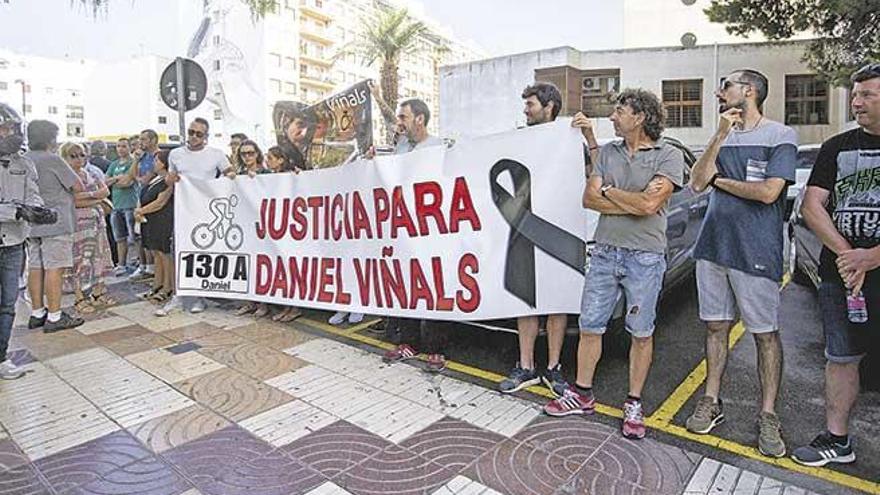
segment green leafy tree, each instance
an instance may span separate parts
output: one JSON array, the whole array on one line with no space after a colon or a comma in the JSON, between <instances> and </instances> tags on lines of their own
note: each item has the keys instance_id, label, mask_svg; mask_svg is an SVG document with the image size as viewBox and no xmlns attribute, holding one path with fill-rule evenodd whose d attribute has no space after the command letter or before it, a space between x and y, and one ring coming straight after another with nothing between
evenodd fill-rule
<instances>
[{"instance_id":1,"label":"green leafy tree","mask_svg":"<svg viewBox=\"0 0 880 495\"><path fill-rule=\"evenodd\" d=\"M727 24L727 32L745 36L754 32L760 32L770 40L781 40L789 38L799 32L811 32L816 38L810 42L805 54L805 62L826 80L839 85L848 84L848 76L854 69L867 62L880 60L880 0L713 0L706 13L711 21Z\"/></svg>"},{"instance_id":2,"label":"green leafy tree","mask_svg":"<svg viewBox=\"0 0 880 495\"><path fill-rule=\"evenodd\" d=\"M380 103L379 107L386 122L393 122L395 118L394 112L399 99L399 66L402 55L416 51L418 39L426 33L427 29L423 23L410 17L406 9L390 9L381 11L377 17L363 20L361 33L357 40L342 47L337 54L337 58L350 54L359 55L368 66L380 62L380 92L385 104Z\"/></svg>"}]
</instances>

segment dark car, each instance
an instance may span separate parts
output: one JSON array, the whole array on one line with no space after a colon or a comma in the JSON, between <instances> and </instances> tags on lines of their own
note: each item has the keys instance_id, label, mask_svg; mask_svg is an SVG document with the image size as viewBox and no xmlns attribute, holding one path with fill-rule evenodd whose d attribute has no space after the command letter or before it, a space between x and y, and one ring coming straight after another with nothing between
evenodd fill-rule
<instances>
[{"instance_id":1,"label":"dark car","mask_svg":"<svg viewBox=\"0 0 880 495\"><path fill-rule=\"evenodd\" d=\"M804 285L811 285L817 288L820 281L818 273L819 259L822 247L821 242L806 224L801 211L806 187L804 186L800 190L794 200L787 230L789 242L789 272L794 282Z\"/></svg>"},{"instance_id":2,"label":"dark car","mask_svg":"<svg viewBox=\"0 0 880 495\"><path fill-rule=\"evenodd\" d=\"M795 183L788 187L787 191L785 216L790 215L793 210L793 204L800 191L804 189L817 157L821 145L817 144L798 145L796 168L796 174Z\"/></svg>"},{"instance_id":3,"label":"dark car","mask_svg":"<svg viewBox=\"0 0 880 495\"><path fill-rule=\"evenodd\" d=\"M693 272L695 264L692 253L704 217L708 206L709 192L696 193L690 186L686 186L671 196L667 210L668 219L667 232L667 269L661 294L661 298ZM622 295L614 312L613 320L606 337L612 340L612 345L628 346L629 340L626 336L621 320L624 312L625 302ZM696 161L696 156L688 147L675 138L663 137L662 140L680 150L686 164L684 179L685 184L689 183L691 170ZM488 329L507 331L516 331L516 320L506 319L470 323ZM577 318L572 315L569 319L569 333L576 333L578 329ZM595 242L590 239L587 243L587 264L589 267L589 254ZM594 214L590 229L594 229L599 214Z\"/></svg>"}]
</instances>

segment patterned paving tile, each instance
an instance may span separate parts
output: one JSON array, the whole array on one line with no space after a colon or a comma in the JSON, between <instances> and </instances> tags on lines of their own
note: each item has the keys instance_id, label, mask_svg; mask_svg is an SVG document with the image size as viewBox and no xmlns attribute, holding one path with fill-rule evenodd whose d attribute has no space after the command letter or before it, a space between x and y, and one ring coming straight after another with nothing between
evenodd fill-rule
<instances>
[{"instance_id":1,"label":"patterned paving tile","mask_svg":"<svg viewBox=\"0 0 880 495\"><path fill-rule=\"evenodd\" d=\"M306 493L306 495L352 495L344 489L333 483L328 481L324 483L316 488Z\"/></svg>"},{"instance_id":2,"label":"patterned paving tile","mask_svg":"<svg viewBox=\"0 0 880 495\"><path fill-rule=\"evenodd\" d=\"M208 335L221 331L221 329L213 325L203 322L198 322L193 324L167 331L162 333L164 336L177 342L183 342L195 340Z\"/></svg>"},{"instance_id":3,"label":"patterned paving tile","mask_svg":"<svg viewBox=\"0 0 880 495\"><path fill-rule=\"evenodd\" d=\"M681 491L674 491L670 492L649 490L627 482L609 475L606 473L585 467L583 467L567 482L561 487L557 493L562 494L584 493L593 494L626 495L676 495Z\"/></svg>"},{"instance_id":4,"label":"patterned paving tile","mask_svg":"<svg viewBox=\"0 0 880 495\"><path fill-rule=\"evenodd\" d=\"M224 368L223 365L197 352L191 352L180 354L175 354L162 349L156 349L126 356L127 360L142 369L168 383L175 383L204 374Z\"/></svg>"},{"instance_id":5,"label":"patterned paving tile","mask_svg":"<svg viewBox=\"0 0 880 495\"><path fill-rule=\"evenodd\" d=\"M213 347L199 351L217 361L259 380L264 380L307 365L304 361L255 343L248 342L230 347Z\"/></svg>"},{"instance_id":6,"label":"patterned paving tile","mask_svg":"<svg viewBox=\"0 0 880 495\"><path fill-rule=\"evenodd\" d=\"M277 447L288 444L315 431L319 430L335 422L337 418L317 408L299 400L296 400L264 412L240 422L238 424L256 436Z\"/></svg>"},{"instance_id":7,"label":"patterned paving tile","mask_svg":"<svg viewBox=\"0 0 880 495\"><path fill-rule=\"evenodd\" d=\"M302 461L328 477L332 477L349 468L384 450L392 444L386 440L344 421L339 421L284 446L280 450L297 459Z\"/></svg>"},{"instance_id":8,"label":"patterned paving tile","mask_svg":"<svg viewBox=\"0 0 880 495\"><path fill-rule=\"evenodd\" d=\"M198 487L208 493L226 493L233 494L244 493L256 495L293 494L304 493L324 483L326 479L320 474L302 463L279 452L272 452L266 455L231 466L211 482L205 482L204 478L196 481Z\"/></svg>"},{"instance_id":9,"label":"patterned paving tile","mask_svg":"<svg viewBox=\"0 0 880 495\"><path fill-rule=\"evenodd\" d=\"M291 401L293 397L270 386L255 380L239 372L227 368L186 380L175 385L180 391L193 398L199 403L234 421L239 421L255 415Z\"/></svg>"},{"instance_id":10,"label":"patterned paving tile","mask_svg":"<svg viewBox=\"0 0 880 495\"><path fill-rule=\"evenodd\" d=\"M309 362L313 363L340 374L347 376L359 370L367 369L372 370L388 367L382 360L380 356L333 340L318 338L284 350L285 353Z\"/></svg>"},{"instance_id":11,"label":"patterned paving tile","mask_svg":"<svg viewBox=\"0 0 880 495\"><path fill-rule=\"evenodd\" d=\"M45 360L95 347L96 345L91 339L73 330L59 332L50 334L45 334L41 332L32 333L21 336L20 341L38 360Z\"/></svg>"},{"instance_id":12,"label":"patterned paving tile","mask_svg":"<svg viewBox=\"0 0 880 495\"><path fill-rule=\"evenodd\" d=\"M121 356L125 356L142 352L153 349L165 347L175 343L163 335L150 332L150 334L132 338L111 342L103 345L108 349Z\"/></svg>"},{"instance_id":13,"label":"patterned paving tile","mask_svg":"<svg viewBox=\"0 0 880 495\"><path fill-rule=\"evenodd\" d=\"M12 440L7 438L7 439L0 440L0 473L20 466L29 463L28 459L15 444Z\"/></svg>"},{"instance_id":14,"label":"patterned paving tile","mask_svg":"<svg viewBox=\"0 0 880 495\"><path fill-rule=\"evenodd\" d=\"M105 349L92 349L47 361L47 365L53 368L66 381L76 388L78 392L97 405L104 413L124 427L132 426L190 406L193 402L165 383Z\"/></svg>"},{"instance_id":15,"label":"patterned paving tile","mask_svg":"<svg viewBox=\"0 0 880 495\"><path fill-rule=\"evenodd\" d=\"M93 335L130 326L134 324L132 320L119 316L114 316L112 315L104 318L93 319L76 328L76 331L85 335Z\"/></svg>"},{"instance_id":16,"label":"patterned paving tile","mask_svg":"<svg viewBox=\"0 0 880 495\"><path fill-rule=\"evenodd\" d=\"M189 479L194 480L198 486L200 479L209 479L219 478L221 474L232 466L241 464L266 455L273 451L273 447L251 435L237 426L231 426L173 448L162 454L163 458L182 469Z\"/></svg>"},{"instance_id":17,"label":"patterned paving tile","mask_svg":"<svg viewBox=\"0 0 880 495\"><path fill-rule=\"evenodd\" d=\"M605 425L578 417L557 418L545 416L540 416L512 438L518 441L525 442L546 452L564 458L581 465L607 440L618 434L617 430Z\"/></svg>"},{"instance_id":18,"label":"patterned paving tile","mask_svg":"<svg viewBox=\"0 0 880 495\"><path fill-rule=\"evenodd\" d=\"M457 476L439 489L430 495L505 495L464 476Z\"/></svg>"},{"instance_id":19,"label":"patterned paving tile","mask_svg":"<svg viewBox=\"0 0 880 495\"><path fill-rule=\"evenodd\" d=\"M422 494L433 491L454 478L455 473L441 466L398 446L392 446L336 477L333 481L346 489L357 494ZM391 477L388 473L395 473Z\"/></svg>"},{"instance_id":20,"label":"patterned paving tile","mask_svg":"<svg viewBox=\"0 0 880 495\"><path fill-rule=\"evenodd\" d=\"M538 405L515 397L505 396L495 391L491 391L461 404L457 409L449 413L450 416L505 436L512 436L528 424L540 414L540 409Z\"/></svg>"},{"instance_id":21,"label":"patterned paving tile","mask_svg":"<svg viewBox=\"0 0 880 495\"><path fill-rule=\"evenodd\" d=\"M457 472L464 468L477 458L503 441L505 437L476 427L467 423L449 418L444 418L402 442L401 446L434 462Z\"/></svg>"},{"instance_id":22,"label":"patterned paving tile","mask_svg":"<svg viewBox=\"0 0 880 495\"><path fill-rule=\"evenodd\" d=\"M150 456L151 452L142 446L134 437L123 431L119 431L114 433L52 455L35 462L37 468L53 488L60 493L96 480L102 476L131 463Z\"/></svg>"},{"instance_id":23,"label":"patterned paving tile","mask_svg":"<svg viewBox=\"0 0 880 495\"><path fill-rule=\"evenodd\" d=\"M0 473L0 494L7 495L48 495L52 494L48 487L43 484L38 475L30 465L23 465L16 468Z\"/></svg>"},{"instance_id":24,"label":"patterned paving tile","mask_svg":"<svg viewBox=\"0 0 880 495\"><path fill-rule=\"evenodd\" d=\"M0 422L23 452L33 461L118 430L118 426L103 414L91 403L85 399L70 386L55 375L43 363L31 363L23 368L30 372L21 379L10 381L0 381Z\"/></svg>"},{"instance_id":25,"label":"patterned paving tile","mask_svg":"<svg viewBox=\"0 0 880 495\"><path fill-rule=\"evenodd\" d=\"M236 316L229 311L216 308L210 308L206 311L196 316L199 320L223 329L231 330L249 325L255 323L255 319L250 316Z\"/></svg>"},{"instance_id":26,"label":"patterned paving tile","mask_svg":"<svg viewBox=\"0 0 880 495\"><path fill-rule=\"evenodd\" d=\"M130 432L150 448L153 452L160 453L224 428L230 425L229 421L198 405L194 405L185 409L160 417L139 425L129 428Z\"/></svg>"},{"instance_id":27,"label":"patterned paving tile","mask_svg":"<svg viewBox=\"0 0 880 495\"><path fill-rule=\"evenodd\" d=\"M578 469L578 465L563 458L549 454L530 445L512 440L507 440L482 456L470 467L460 474L503 493L511 495L541 495L552 493L564 484Z\"/></svg>"},{"instance_id":28,"label":"patterned paving tile","mask_svg":"<svg viewBox=\"0 0 880 495\"><path fill-rule=\"evenodd\" d=\"M100 495L114 494L125 495L147 494L152 495L179 495L192 486L173 470L167 463L155 456L151 456L114 471L88 484L77 488L67 493L87 495L91 494Z\"/></svg>"},{"instance_id":29,"label":"patterned paving tile","mask_svg":"<svg viewBox=\"0 0 880 495\"><path fill-rule=\"evenodd\" d=\"M286 324L277 323L265 319L258 321L249 323L249 324L232 329L234 333L250 341L273 338L296 332Z\"/></svg>"},{"instance_id":30,"label":"patterned paving tile","mask_svg":"<svg viewBox=\"0 0 880 495\"><path fill-rule=\"evenodd\" d=\"M682 490L700 458L690 455L679 448L662 444L651 439L635 441L614 437L599 448L584 467L603 472L609 476L646 488L651 493L677 493Z\"/></svg>"},{"instance_id":31,"label":"patterned paving tile","mask_svg":"<svg viewBox=\"0 0 880 495\"><path fill-rule=\"evenodd\" d=\"M90 335L91 340L102 346L106 346L114 342L154 334L151 331L139 325L130 325L121 328L109 330L93 334Z\"/></svg>"},{"instance_id":32,"label":"patterned paving tile","mask_svg":"<svg viewBox=\"0 0 880 495\"><path fill-rule=\"evenodd\" d=\"M229 330L218 329L218 331L209 333L194 339L193 342L201 346L200 351L206 355L210 352L230 348L247 343L247 340Z\"/></svg>"}]
</instances>

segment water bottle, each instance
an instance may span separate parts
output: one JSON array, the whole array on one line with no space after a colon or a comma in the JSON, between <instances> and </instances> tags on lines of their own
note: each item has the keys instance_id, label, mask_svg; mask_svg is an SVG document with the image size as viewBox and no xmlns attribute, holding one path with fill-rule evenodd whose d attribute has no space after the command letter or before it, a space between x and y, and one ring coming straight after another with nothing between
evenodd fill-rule
<instances>
[{"instance_id":1,"label":"water bottle","mask_svg":"<svg viewBox=\"0 0 880 495\"><path fill-rule=\"evenodd\" d=\"M851 291L847 291L847 308L849 321L853 323L865 323L868 319L867 305L863 294L861 291L854 293Z\"/></svg>"}]
</instances>

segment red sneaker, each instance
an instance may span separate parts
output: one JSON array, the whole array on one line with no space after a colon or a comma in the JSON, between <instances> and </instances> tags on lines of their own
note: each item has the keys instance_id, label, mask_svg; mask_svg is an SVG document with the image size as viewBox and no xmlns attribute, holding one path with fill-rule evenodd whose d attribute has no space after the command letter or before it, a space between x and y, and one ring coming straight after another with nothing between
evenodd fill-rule
<instances>
[{"instance_id":1,"label":"red sneaker","mask_svg":"<svg viewBox=\"0 0 880 495\"><path fill-rule=\"evenodd\" d=\"M446 369L446 360L443 354L431 354L427 356L427 370L433 372L441 372Z\"/></svg>"},{"instance_id":2,"label":"red sneaker","mask_svg":"<svg viewBox=\"0 0 880 495\"><path fill-rule=\"evenodd\" d=\"M551 416L564 416L576 414L594 414L596 402L593 396L580 395L572 386L564 390L562 396L549 402L544 408L544 412Z\"/></svg>"},{"instance_id":3,"label":"red sneaker","mask_svg":"<svg viewBox=\"0 0 880 495\"><path fill-rule=\"evenodd\" d=\"M387 363L401 362L415 357L419 354L413 347L408 344L400 344L397 348L387 351L382 358Z\"/></svg>"},{"instance_id":4,"label":"red sneaker","mask_svg":"<svg viewBox=\"0 0 880 495\"><path fill-rule=\"evenodd\" d=\"M646 431L641 401L627 400L624 404L624 417L622 425L622 433L624 437L631 439L641 439L645 437Z\"/></svg>"}]
</instances>

